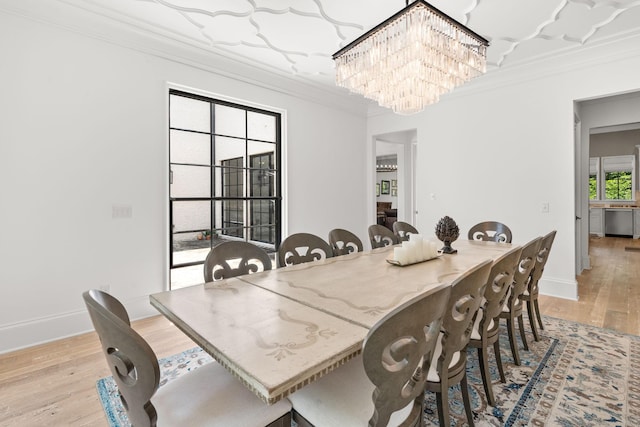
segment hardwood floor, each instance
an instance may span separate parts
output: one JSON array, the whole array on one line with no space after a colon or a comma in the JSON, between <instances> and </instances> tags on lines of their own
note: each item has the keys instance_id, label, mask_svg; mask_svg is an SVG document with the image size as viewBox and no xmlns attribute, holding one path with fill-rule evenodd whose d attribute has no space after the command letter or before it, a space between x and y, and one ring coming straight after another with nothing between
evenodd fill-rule
<instances>
[{"instance_id":1,"label":"hardwood floor","mask_svg":"<svg viewBox=\"0 0 640 427\"><path fill-rule=\"evenodd\" d=\"M570 301L541 295L539 300L541 312L546 315L615 330L640 336L640 240L608 237L603 238L591 237L589 252L592 266L592 270L585 270L581 275L577 276L579 301ZM626 248L635 248L636 250L626 250ZM552 247L550 256L554 256Z\"/></svg>"},{"instance_id":2,"label":"hardwood floor","mask_svg":"<svg viewBox=\"0 0 640 427\"><path fill-rule=\"evenodd\" d=\"M7 427L56 426L103 426L107 425L94 385L99 378L110 375L99 346L99 342L95 332L50 343L30 348L0 356L0 426ZM591 238L590 243L592 269L578 277L580 301L571 301L545 296L540 296L540 306L543 314L640 335L640 267L640 240L617 238ZM149 343L159 358L193 347L194 343L160 315L152 318L134 322L134 327ZM634 247L639 251L626 251L625 247Z\"/></svg>"}]
</instances>

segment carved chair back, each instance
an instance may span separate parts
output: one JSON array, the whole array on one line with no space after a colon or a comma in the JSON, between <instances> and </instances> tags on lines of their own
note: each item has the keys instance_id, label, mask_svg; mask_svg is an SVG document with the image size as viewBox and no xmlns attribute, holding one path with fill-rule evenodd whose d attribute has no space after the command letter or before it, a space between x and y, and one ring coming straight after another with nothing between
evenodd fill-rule
<instances>
[{"instance_id":1,"label":"carved chair back","mask_svg":"<svg viewBox=\"0 0 640 427\"><path fill-rule=\"evenodd\" d=\"M400 221L396 221L393 225L393 231L397 238L399 242L405 241L409 241L409 234L419 234L418 230L410 224L406 222Z\"/></svg>"},{"instance_id":2,"label":"carved chair back","mask_svg":"<svg viewBox=\"0 0 640 427\"><path fill-rule=\"evenodd\" d=\"M497 329L499 324L498 319L506 300L508 292L513 282L514 274L522 253L522 248L517 248L508 252L495 261L491 269L485 289L484 294L484 304L482 307L482 318L480 321L478 330L481 336L485 336L492 324L492 330Z\"/></svg>"},{"instance_id":3,"label":"carved chair back","mask_svg":"<svg viewBox=\"0 0 640 427\"><path fill-rule=\"evenodd\" d=\"M205 260L204 267L204 276L205 282L209 282L256 272L270 270L272 267L272 263L268 254L262 249L257 246L245 241L226 241L212 248Z\"/></svg>"},{"instance_id":4,"label":"carved chair back","mask_svg":"<svg viewBox=\"0 0 640 427\"><path fill-rule=\"evenodd\" d=\"M298 233L288 236L285 240L281 242L278 252L278 265L281 267L320 260L333 257L333 252L331 246L321 238L315 235L308 233Z\"/></svg>"},{"instance_id":5,"label":"carved chair back","mask_svg":"<svg viewBox=\"0 0 640 427\"><path fill-rule=\"evenodd\" d=\"M394 245L399 243L397 236L388 228L378 224L374 224L369 226L368 233L372 249L383 247L390 245Z\"/></svg>"},{"instance_id":6,"label":"carved chair back","mask_svg":"<svg viewBox=\"0 0 640 427\"><path fill-rule=\"evenodd\" d=\"M536 256L536 261L531 273L531 278L528 289L530 297L534 299L538 296L539 290L539 281L542 275L556 234L556 230L554 230L542 238L539 250Z\"/></svg>"},{"instance_id":7,"label":"carved chair back","mask_svg":"<svg viewBox=\"0 0 640 427\"><path fill-rule=\"evenodd\" d=\"M512 233L509 227L499 222L491 221L485 221L475 225L468 231L468 240L496 241L494 242L512 243Z\"/></svg>"},{"instance_id":8,"label":"carved chair back","mask_svg":"<svg viewBox=\"0 0 640 427\"><path fill-rule=\"evenodd\" d=\"M482 302L485 288L492 265L492 260L487 260L470 269L453 282L451 286L452 290L447 309L443 320L442 351L438 360L438 372L441 377L445 376L452 359L456 352L463 352L469 342L475 317Z\"/></svg>"},{"instance_id":9,"label":"carved chair back","mask_svg":"<svg viewBox=\"0 0 640 427\"><path fill-rule=\"evenodd\" d=\"M328 238L334 255L335 256L345 255L354 252L363 252L363 245L361 240L353 233L347 230L338 228L330 231Z\"/></svg>"},{"instance_id":10,"label":"carved chair back","mask_svg":"<svg viewBox=\"0 0 640 427\"><path fill-rule=\"evenodd\" d=\"M375 386L373 400L375 409L368 426L386 426L392 413L405 407L413 401L413 407L407 419L412 421L411 425L421 425L422 409L424 397L424 388L433 354L441 328L443 314L447 305L451 290L450 286L443 285L429 292L413 298L395 309L374 325L368 334L363 345L363 362L366 374Z\"/></svg>"},{"instance_id":11,"label":"carved chair back","mask_svg":"<svg viewBox=\"0 0 640 427\"><path fill-rule=\"evenodd\" d=\"M126 310L118 300L110 295L98 290L91 290L82 294L95 329L99 336L103 352L119 391L122 403L133 426L155 426L157 418L157 413L150 400L158 388L160 377L160 372L156 356L151 348L143 338L131 328Z\"/></svg>"},{"instance_id":12,"label":"carved chair back","mask_svg":"<svg viewBox=\"0 0 640 427\"><path fill-rule=\"evenodd\" d=\"M523 247L518 264L514 273L514 279L507 300L507 306L510 312L514 311L520 303L522 294L528 289L528 286L531 279L531 272L535 265L537 255L542 241L542 237L537 237L529 242Z\"/></svg>"}]
</instances>

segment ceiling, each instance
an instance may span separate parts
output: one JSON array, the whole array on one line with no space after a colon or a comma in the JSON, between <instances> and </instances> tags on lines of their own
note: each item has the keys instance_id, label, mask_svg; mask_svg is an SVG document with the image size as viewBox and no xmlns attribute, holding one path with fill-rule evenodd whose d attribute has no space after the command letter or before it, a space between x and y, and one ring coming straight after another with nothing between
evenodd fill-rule
<instances>
[{"instance_id":1,"label":"ceiling","mask_svg":"<svg viewBox=\"0 0 640 427\"><path fill-rule=\"evenodd\" d=\"M122 22L154 37L217 53L252 66L297 78L316 85L334 85L333 53L357 37L404 7L405 0L132 0L62 0ZM525 63L625 36L640 33L640 0L431 0L433 5L489 40L488 59L488 72Z\"/></svg>"}]
</instances>

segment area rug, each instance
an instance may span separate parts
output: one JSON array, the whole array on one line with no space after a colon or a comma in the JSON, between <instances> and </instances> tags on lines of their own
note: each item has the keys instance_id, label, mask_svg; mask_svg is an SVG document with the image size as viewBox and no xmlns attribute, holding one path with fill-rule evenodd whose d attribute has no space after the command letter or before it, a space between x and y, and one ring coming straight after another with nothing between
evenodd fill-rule
<instances>
[{"instance_id":1,"label":"area rug","mask_svg":"<svg viewBox=\"0 0 640 427\"><path fill-rule=\"evenodd\" d=\"M494 408L487 404L477 363L477 351L469 348L468 376L475 426L640 426L640 337L620 333L573 322L542 316L545 326L539 342L535 342L531 334L527 335L529 351L524 351L520 345L521 366L514 365L504 325L501 336L501 354L507 381L505 385L500 382L493 354L490 349L490 362L496 404ZM162 375L161 386L180 375L210 362L211 358L198 347L188 351L160 360ZM97 388L109 425L113 427L129 427L129 421L119 399L116 385L111 376L98 381ZM450 388L450 410L452 426L466 425L466 419L460 390L458 386ZM425 425L438 425L435 394L427 392L425 396Z\"/></svg>"}]
</instances>

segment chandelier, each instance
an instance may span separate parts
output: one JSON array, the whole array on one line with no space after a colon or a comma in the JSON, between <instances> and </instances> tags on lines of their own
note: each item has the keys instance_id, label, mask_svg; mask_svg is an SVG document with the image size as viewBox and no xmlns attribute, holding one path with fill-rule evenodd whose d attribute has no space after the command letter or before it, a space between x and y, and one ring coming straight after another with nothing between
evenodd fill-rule
<instances>
[{"instance_id":1,"label":"chandelier","mask_svg":"<svg viewBox=\"0 0 640 427\"><path fill-rule=\"evenodd\" d=\"M334 54L337 85L375 101L399 114L411 114L423 110L427 105L438 102L439 97L475 77L484 73L486 69L486 51L488 41L423 0L417 0L409 5L407 0L407 6L402 10L366 33Z\"/></svg>"}]
</instances>

